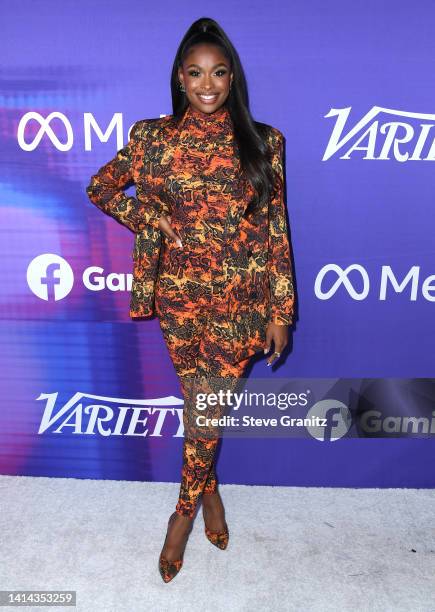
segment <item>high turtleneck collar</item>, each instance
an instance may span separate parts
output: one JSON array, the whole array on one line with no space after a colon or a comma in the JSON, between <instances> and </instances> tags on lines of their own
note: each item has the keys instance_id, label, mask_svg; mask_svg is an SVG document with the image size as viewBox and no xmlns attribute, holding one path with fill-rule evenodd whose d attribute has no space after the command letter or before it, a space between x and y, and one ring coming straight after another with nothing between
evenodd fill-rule
<instances>
[{"instance_id":1,"label":"high turtleneck collar","mask_svg":"<svg viewBox=\"0 0 435 612\"><path fill-rule=\"evenodd\" d=\"M180 126L181 130L188 129L192 127L199 132L203 132L206 130L211 129L215 134L221 132L227 134L232 132L233 126L231 117L227 106L225 103L215 111L211 113L206 113L196 108L190 104L188 105L182 118Z\"/></svg>"}]
</instances>

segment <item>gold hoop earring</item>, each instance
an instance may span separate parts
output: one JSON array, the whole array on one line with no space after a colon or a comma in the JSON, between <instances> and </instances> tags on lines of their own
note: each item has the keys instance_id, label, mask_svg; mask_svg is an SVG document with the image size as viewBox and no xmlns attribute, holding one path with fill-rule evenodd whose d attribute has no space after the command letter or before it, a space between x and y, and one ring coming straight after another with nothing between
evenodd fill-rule
<instances>
[{"instance_id":1,"label":"gold hoop earring","mask_svg":"<svg viewBox=\"0 0 435 612\"><path fill-rule=\"evenodd\" d=\"M182 83L180 81L179 84L179 88L184 94L186 90L185 89Z\"/></svg>"}]
</instances>

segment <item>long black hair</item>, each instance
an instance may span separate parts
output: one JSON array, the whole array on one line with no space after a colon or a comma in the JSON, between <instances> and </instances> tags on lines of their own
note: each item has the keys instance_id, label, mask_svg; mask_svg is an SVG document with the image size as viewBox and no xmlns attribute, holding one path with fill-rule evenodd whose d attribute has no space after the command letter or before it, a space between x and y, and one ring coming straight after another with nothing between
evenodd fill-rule
<instances>
[{"instance_id":1,"label":"long black hair","mask_svg":"<svg viewBox=\"0 0 435 612\"><path fill-rule=\"evenodd\" d=\"M230 69L233 73L232 85L226 102L234 127L234 137L239 153L240 164L243 175L254 189L254 194L245 211L245 216L255 213L258 207L269 201L273 195L276 184L276 176L271 165L271 152L267 144L267 128L265 124L253 120L249 108L249 98L246 80L238 53L226 34L216 21L210 18L204 17L197 20L189 27L178 48L173 65L171 76L171 88L173 112L174 117L179 120L189 104L186 94L179 89L178 71L191 47L200 43L206 43L216 45L220 48L230 64Z\"/></svg>"}]
</instances>

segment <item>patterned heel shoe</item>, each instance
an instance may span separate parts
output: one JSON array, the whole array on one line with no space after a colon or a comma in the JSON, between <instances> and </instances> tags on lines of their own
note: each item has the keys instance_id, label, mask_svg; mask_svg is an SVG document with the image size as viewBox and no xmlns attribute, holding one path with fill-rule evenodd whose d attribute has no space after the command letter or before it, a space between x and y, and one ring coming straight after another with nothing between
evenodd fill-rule
<instances>
[{"instance_id":1,"label":"patterned heel shoe","mask_svg":"<svg viewBox=\"0 0 435 612\"><path fill-rule=\"evenodd\" d=\"M205 533L209 541L213 544L219 548L223 550L227 548L229 539L229 534L228 527L227 524L224 531L219 533L210 531L206 526L205 529Z\"/></svg>"},{"instance_id":2,"label":"patterned heel shoe","mask_svg":"<svg viewBox=\"0 0 435 612\"><path fill-rule=\"evenodd\" d=\"M180 558L172 561L166 559L162 553L160 553L158 566L160 574L165 583L167 583L173 579L177 575L181 568L183 564L183 560L184 550ZM173 512L168 521L168 528L174 519L177 513ZM186 545L188 537L192 528L192 524L186 535L186 540L185 545ZM165 545L167 538L168 534L166 534L164 545Z\"/></svg>"}]
</instances>

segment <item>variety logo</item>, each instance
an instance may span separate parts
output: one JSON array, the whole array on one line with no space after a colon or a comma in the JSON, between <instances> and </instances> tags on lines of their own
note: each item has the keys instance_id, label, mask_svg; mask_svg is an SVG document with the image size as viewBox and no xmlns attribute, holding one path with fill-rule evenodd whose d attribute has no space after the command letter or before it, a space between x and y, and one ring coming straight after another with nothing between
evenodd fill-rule
<instances>
[{"instance_id":1,"label":"variety logo","mask_svg":"<svg viewBox=\"0 0 435 612\"><path fill-rule=\"evenodd\" d=\"M400 162L413 161L435 161L435 142L434 138L435 114L420 113L403 111L374 106L358 123L344 132L351 109L350 107L340 109L332 108L325 117L337 117L335 125L321 161L326 161L339 152L343 152L339 159L349 159L353 151L362 151L366 153L362 159L377 160L388 160L392 158ZM391 115L396 117L396 121L386 121L382 119L382 115ZM405 118L416 121L414 126L408 121L404 121L399 118ZM427 143L426 157L421 157ZM377 154L376 149L379 142L381 146Z\"/></svg>"},{"instance_id":2,"label":"variety logo","mask_svg":"<svg viewBox=\"0 0 435 612\"><path fill-rule=\"evenodd\" d=\"M173 396L144 400L135 400L115 398L85 394L77 392L70 400L63 405L56 408L58 393L42 394L36 400L46 400L45 407L38 433L43 434L47 432L57 434L66 433L108 436L141 436L162 437L164 430L172 432L172 437L183 437L183 400Z\"/></svg>"}]
</instances>

